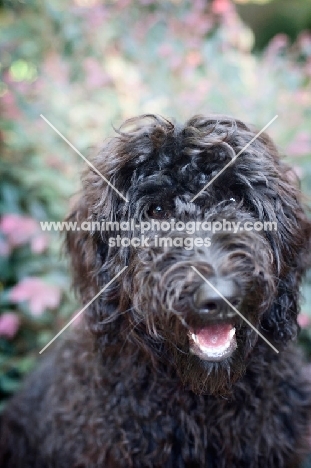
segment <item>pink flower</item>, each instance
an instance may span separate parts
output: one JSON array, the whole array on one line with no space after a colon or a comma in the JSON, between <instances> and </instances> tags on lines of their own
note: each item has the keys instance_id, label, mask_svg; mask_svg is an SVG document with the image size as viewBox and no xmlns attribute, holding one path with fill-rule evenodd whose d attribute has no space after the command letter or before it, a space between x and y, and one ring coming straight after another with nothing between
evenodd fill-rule
<instances>
[{"instance_id":1,"label":"pink flower","mask_svg":"<svg viewBox=\"0 0 311 468\"><path fill-rule=\"evenodd\" d=\"M2 336L11 339L15 336L19 328L20 324L20 319L17 314L16 314L12 312L7 312L0 315L0 336Z\"/></svg>"},{"instance_id":2,"label":"pink flower","mask_svg":"<svg viewBox=\"0 0 311 468\"><path fill-rule=\"evenodd\" d=\"M100 63L96 59L92 57L87 57L84 61L84 68L86 75L86 84L91 88L98 88L106 86L111 83L111 79L104 70Z\"/></svg>"},{"instance_id":3,"label":"pink flower","mask_svg":"<svg viewBox=\"0 0 311 468\"><path fill-rule=\"evenodd\" d=\"M285 49L289 44L289 39L287 35L283 33L279 33L272 38L267 47L267 53L270 55L276 55L281 51Z\"/></svg>"},{"instance_id":4,"label":"pink flower","mask_svg":"<svg viewBox=\"0 0 311 468\"><path fill-rule=\"evenodd\" d=\"M43 234L36 235L31 241L31 251L36 254L40 254L41 253L47 248L49 240L47 236Z\"/></svg>"},{"instance_id":5,"label":"pink flower","mask_svg":"<svg viewBox=\"0 0 311 468\"><path fill-rule=\"evenodd\" d=\"M86 23L90 29L91 30L95 30L99 28L105 26L103 25L109 21L109 13L110 15L109 6L108 8L104 5L99 5L97 6L93 6L90 8L86 9L85 8L83 12L83 16L86 20ZM118 7L121 2L122 1L118 1Z\"/></svg>"},{"instance_id":6,"label":"pink flower","mask_svg":"<svg viewBox=\"0 0 311 468\"><path fill-rule=\"evenodd\" d=\"M27 243L33 235L37 232L38 228L37 222L33 218L19 215L15 214L5 214L1 220L0 225L0 229L8 238L10 244L14 247Z\"/></svg>"},{"instance_id":7,"label":"pink flower","mask_svg":"<svg viewBox=\"0 0 311 468\"><path fill-rule=\"evenodd\" d=\"M37 221L31 217L14 214L5 214L0 221L0 229L6 236L10 247L18 247L31 241L31 248L34 253L42 253L48 245L48 237L40 232L40 227Z\"/></svg>"},{"instance_id":8,"label":"pink flower","mask_svg":"<svg viewBox=\"0 0 311 468\"><path fill-rule=\"evenodd\" d=\"M311 154L311 138L308 132L304 131L302 131L297 134L295 139L291 143L288 147L287 150L288 154L292 155L293 156L299 156L307 154Z\"/></svg>"},{"instance_id":9,"label":"pink flower","mask_svg":"<svg viewBox=\"0 0 311 468\"><path fill-rule=\"evenodd\" d=\"M230 1L231 0L214 0L212 4L212 12L216 14L223 15L227 13L232 10L232 5Z\"/></svg>"},{"instance_id":10,"label":"pink flower","mask_svg":"<svg viewBox=\"0 0 311 468\"><path fill-rule=\"evenodd\" d=\"M13 120L18 120L22 115L20 108L17 103L14 94L10 91L6 91L6 92L2 97L2 99L1 99L4 112L5 118Z\"/></svg>"},{"instance_id":11,"label":"pink flower","mask_svg":"<svg viewBox=\"0 0 311 468\"><path fill-rule=\"evenodd\" d=\"M297 43L303 52L308 55L311 55L311 33L307 30L300 33L297 40Z\"/></svg>"},{"instance_id":12,"label":"pink flower","mask_svg":"<svg viewBox=\"0 0 311 468\"><path fill-rule=\"evenodd\" d=\"M47 308L54 309L59 305L61 297L61 292L59 287L48 284L39 278L35 277L30 278L25 278L18 283L11 291L9 297L12 302L17 303L25 301L29 302L30 313L34 316L40 316Z\"/></svg>"},{"instance_id":13,"label":"pink flower","mask_svg":"<svg viewBox=\"0 0 311 468\"><path fill-rule=\"evenodd\" d=\"M306 313L302 313L298 315L298 324L299 324L301 328L308 328L310 326L311 322L310 318Z\"/></svg>"},{"instance_id":14,"label":"pink flower","mask_svg":"<svg viewBox=\"0 0 311 468\"><path fill-rule=\"evenodd\" d=\"M202 57L199 51L189 51L186 57L186 61L190 68L194 68L201 64L202 62Z\"/></svg>"},{"instance_id":15,"label":"pink flower","mask_svg":"<svg viewBox=\"0 0 311 468\"><path fill-rule=\"evenodd\" d=\"M158 51L159 56L164 58L172 56L174 53L174 49L172 45L166 42L164 42L159 46Z\"/></svg>"},{"instance_id":16,"label":"pink flower","mask_svg":"<svg viewBox=\"0 0 311 468\"><path fill-rule=\"evenodd\" d=\"M69 69L67 61L62 60L60 56L55 52L49 52L45 57L42 73L44 77L49 77L49 79L58 85L66 85L68 81Z\"/></svg>"}]
</instances>

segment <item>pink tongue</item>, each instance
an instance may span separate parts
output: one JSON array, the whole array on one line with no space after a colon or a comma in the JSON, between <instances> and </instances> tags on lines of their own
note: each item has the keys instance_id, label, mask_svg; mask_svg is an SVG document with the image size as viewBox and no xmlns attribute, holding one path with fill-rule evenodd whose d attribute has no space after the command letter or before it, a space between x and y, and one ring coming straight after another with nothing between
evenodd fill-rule
<instances>
[{"instance_id":1,"label":"pink tongue","mask_svg":"<svg viewBox=\"0 0 311 468\"><path fill-rule=\"evenodd\" d=\"M196 333L196 336L201 346L212 348L210 347L215 347L222 346L227 343L230 339L230 332L233 328L231 324L216 324L214 325L210 325Z\"/></svg>"}]
</instances>

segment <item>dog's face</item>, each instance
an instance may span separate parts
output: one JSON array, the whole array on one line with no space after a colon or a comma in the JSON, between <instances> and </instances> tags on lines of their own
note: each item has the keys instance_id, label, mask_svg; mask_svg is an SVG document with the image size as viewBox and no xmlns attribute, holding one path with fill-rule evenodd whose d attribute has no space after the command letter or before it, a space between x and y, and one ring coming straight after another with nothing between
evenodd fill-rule
<instances>
[{"instance_id":1,"label":"dog's face","mask_svg":"<svg viewBox=\"0 0 311 468\"><path fill-rule=\"evenodd\" d=\"M309 245L310 225L300 204L298 191L291 182L289 170L279 159L277 151L267 136L261 135L243 151L255 134L241 122L225 117L194 117L182 128L154 115L128 122L117 137L109 142L92 163L127 199L127 203L93 171L85 177L83 196L71 218L80 221L119 222L113 231L70 233L68 237L68 246L71 253L76 284L85 303L124 267L129 267L87 312L90 328L106 343L120 339L137 344L165 363L173 364L185 385L198 393L224 394L245 371L249 357L259 338L256 329L276 346L296 337L299 283L305 268L304 258ZM147 230L142 238L141 227ZM239 156L228 165L239 152Z\"/></svg>"}]
</instances>

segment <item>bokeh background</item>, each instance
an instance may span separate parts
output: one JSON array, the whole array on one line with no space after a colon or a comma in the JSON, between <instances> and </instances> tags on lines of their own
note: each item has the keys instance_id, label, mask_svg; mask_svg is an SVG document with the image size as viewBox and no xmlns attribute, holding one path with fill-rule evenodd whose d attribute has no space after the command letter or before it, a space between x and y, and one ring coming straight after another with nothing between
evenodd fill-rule
<instances>
[{"instance_id":1,"label":"bokeh background","mask_svg":"<svg viewBox=\"0 0 311 468\"><path fill-rule=\"evenodd\" d=\"M159 0L48 0L1 0L0 5L1 95L0 224L0 397L2 407L7 397L19 387L22 378L37 364L39 350L54 336L79 308L71 292L66 259L61 254L62 235L42 232L38 221L57 221L63 219L71 204L70 200L79 187L79 176L86 163L39 117L41 113L66 136L82 154L88 157L123 119L139 114L155 112L181 121L196 113L227 113L262 128L275 114L280 115L268 131L299 176L306 199L310 205L311 184L311 0L238 1L220 0ZM300 343L311 360L311 275L304 283Z\"/></svg>"}]
</instances>

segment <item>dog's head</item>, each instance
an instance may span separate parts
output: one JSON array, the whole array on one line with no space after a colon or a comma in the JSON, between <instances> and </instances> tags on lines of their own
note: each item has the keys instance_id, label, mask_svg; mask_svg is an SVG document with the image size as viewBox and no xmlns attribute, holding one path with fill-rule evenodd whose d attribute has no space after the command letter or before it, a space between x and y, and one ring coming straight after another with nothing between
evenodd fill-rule
<instances>
[{"instance_id":1,"label":"dog's head","mask_svg":"<svg viewBox=\"0 0 311 468\"><path fill-rule=\"evenodd\" d=\"M281 160L271 140L263 133L251 142L256 133L240 121L224 116L194 117L182 127L159 117L151 115L127 121L92 162L101 175L90 169L85 177L82 195L69 220L85 224L91 229L68 233L67 245L71 255L75 285L85 305L110 281L115 280L85 312L90 328L104 347L109 343L134 342L154 358L173 363L184 383L198 393L223 393L244 373L249 357L260 338L256 330L279 349L296 336L297 324L299 285L307 263L306 258L310 245L310 224L302 208L299 191L293 181L293 174ZM113 279L124 266L128 267L118 278Z\"/></svg>"}]
</instances>

